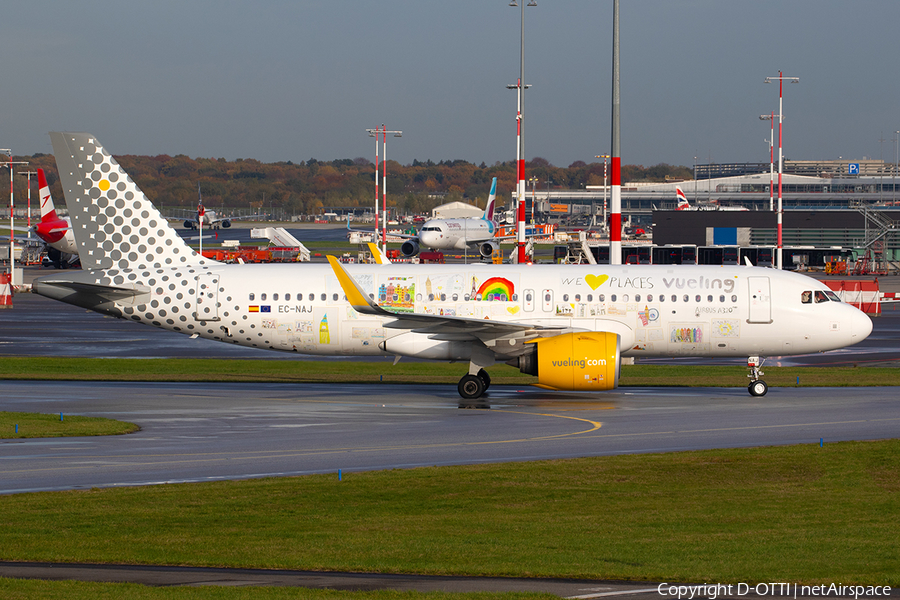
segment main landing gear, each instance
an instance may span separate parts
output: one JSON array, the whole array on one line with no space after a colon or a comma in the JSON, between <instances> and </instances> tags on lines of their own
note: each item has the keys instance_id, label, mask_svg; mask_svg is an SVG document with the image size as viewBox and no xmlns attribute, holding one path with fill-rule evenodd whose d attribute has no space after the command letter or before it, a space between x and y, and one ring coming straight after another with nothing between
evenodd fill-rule
<instances>
[{"instance_id":1,"label":"main landing gear","mask_svg":"<svg viewBox=\"0 0 900 600\"><path fill-rule=\"evenodd\" d=\"M458 392L464 401L459 403L459 408L489 408L488 402L471 402L480 398L489 387L491 382L490 377L485 369L481 368L475 375L469 374L462 377L458 385Z\"/></svg>"},{"instance_id":2,"label":"main landing gear","mask_svg":"<svg viewBox=\"0 0 900 600\"><path fill-rule=\"evenodd\" d=\"M748 377L752 380L748 386L748 391L750 395L756 397L763 396L768 392L768 387L766 383L759 378L763 373L761 367L765 359L757 356L750 356L747 364L751 371Z\"/></svg>"}]
</instances>

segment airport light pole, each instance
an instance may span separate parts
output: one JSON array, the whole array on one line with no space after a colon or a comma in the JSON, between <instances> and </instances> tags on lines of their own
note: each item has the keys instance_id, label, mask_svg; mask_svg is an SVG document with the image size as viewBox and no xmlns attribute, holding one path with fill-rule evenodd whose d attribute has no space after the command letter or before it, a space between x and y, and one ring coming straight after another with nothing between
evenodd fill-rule
<instances>
[{"instance_id":1,"label":"airport light pole","mask_svg":"<svg viewBox=\"0 0 900 600\"><path fill-rule=\"evenodd\" d=\"M389 133L398 138L402 136L402 131L398 130L387 130L383 123L380 128L370 129L366 130L370 137L375 137L376 141L376 154L375 179L376 201L375 211L376 227L376 245L378 236L378 136L382 135L382 164L383 162L382 189L382 250L386 255L387 251L386 244L387 220L386 181L386 138Z\"/></svg>"},{"instance_id":2,"label":"airport light pole","mask_svg":"<svg viewBox=\"0 0 900 600\"><path fill-rule=\"evenodd\" d=\"M792 83L799 83L799 77L787 77L783 76L783 72L779 70L779 76L775 77L767 77L764 83L770 83L775 80L779 80L779 158L778 189L777 230L777 238L776 269L783 269L783 239L782 234L783 212L782 182L783 178L783 144L782 140L783 124L783 82L786 80Z\"/></svg>"},{"instance_id":3,"label":"airport light pole","mask_svg":"<svg viewBox=\"0 0 900 600\"><path fill-rule=\"evenodd\" d=\"M27 177L28 181L27 200L27 216L28 238L30 241L31 237L31 186L30 184L31 176L36 174L38 172L26 171L24 172L20 172L19 174Z\"/></svg>"},{"instance_id":4,"label":"airport light pole","mask_svg":"<svg viewBox=\"0 0 900 600\"><path fill-rule=\"evenodd\" d=\"M9 252L10 274L10 283L14 286L20 283L16 281L15 274L14 235L14 178L13 165L20 164L30 164L27 162L18 161L14 162L11 149L0 149L0 153L4 153L8 155L9 161L3 166L8 166L10 177L10 248Z\"/></svg>"},{"instance_id":5,"label":"airport light pole","mask_svg":"<svg viewBox=\"0 0 900 600\"><path fill-rule=\"evenodd\" d=\"M769 141L770 149L770 211L774 211L774 111L769 115L760 115L760 120L770 120L770 139Z\"/></svg>"},{"instance_id":6,"label":"airport light pole","mask_svg":"<svg viewBox=\"0 0 900 600\"><path fill-rule=\"evenodd\" d=\"M522 264L528 260L525 253L525 193L524 146L523 127L524 105L524 89L526 88L524 74L524 26L525 2L522 0L521 9L520 63L520 73L516 86L507 85L508 89L517 89L517 182L517 263ZM510 0L509 7L520 7L518 0ZM537 6L536 0L529 0L527 7Z\"/></svg>"}]
</instances>

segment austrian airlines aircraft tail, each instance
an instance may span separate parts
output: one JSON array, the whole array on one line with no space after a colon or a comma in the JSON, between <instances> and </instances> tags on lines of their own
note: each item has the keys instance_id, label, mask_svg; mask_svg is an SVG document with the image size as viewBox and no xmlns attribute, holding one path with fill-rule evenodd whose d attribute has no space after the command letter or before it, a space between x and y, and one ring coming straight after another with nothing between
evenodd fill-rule
<instances>
[{"instance_id":1,"label":"austrian airlines aircraft tail","mask_svg":"<svg viewBox=\"0 0 900 600\"><path fill-rule=\"evenodd\" d=\"M50 133L84 271L44 276L33 282L34 293L106 314L193 336L258 348L324 356L391 356L468 363L457 388L465 403L475 402L490 388L489 368L501 361L535 376L535 385L548 389L599 392L617 387L621 357L742 357L748 359L751 395L761 396L768 390L759 370L764 357L819 352L854 344L868 337L873 323L862 311L840 301L824 284L801 274L747 266L647 265L577 265L409 264L343 265L331 256L328 264L226 265L200 256L177 235L139 188L94 137L85 133Z\"/></svg>"},{"instance_id":2,"label":"austrian airlines aircraft tail","mask_svg":"<svg viewBox=\"0 0 900 600\"><path fill-rule=\"evenodd\" d=\"M70 255L76 255L77 251L74 237L69 219L59 217L55 208L43 168L37 168L41 207L41 220L33 228L35 234L52 248L62 253Z\"/></svg>"}]
</instances>

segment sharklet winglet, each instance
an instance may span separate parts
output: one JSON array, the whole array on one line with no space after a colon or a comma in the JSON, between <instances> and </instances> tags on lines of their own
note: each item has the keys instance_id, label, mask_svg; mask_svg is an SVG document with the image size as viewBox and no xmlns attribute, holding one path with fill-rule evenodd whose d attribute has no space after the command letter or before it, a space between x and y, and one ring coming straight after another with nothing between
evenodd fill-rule
<instances>
[{"instance_id":1,"label":"sharklet winglet","mask_svg":"<svg viewBox=\"0 0 900 600\"><path fill-rule=\"evenodd\" d=\"M376 305L359 286L334 256L328 255L327 258L337 278L348 301L355 310L361 313L382 316L396 316Z\"/></svg>"}]
</instances>

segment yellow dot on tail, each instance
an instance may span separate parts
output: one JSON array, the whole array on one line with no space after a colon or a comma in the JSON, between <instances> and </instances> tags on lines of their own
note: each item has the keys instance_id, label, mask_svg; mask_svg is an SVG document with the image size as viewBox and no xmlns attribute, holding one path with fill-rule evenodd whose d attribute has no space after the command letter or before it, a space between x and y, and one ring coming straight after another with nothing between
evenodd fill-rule
<instances>
[{"instance_id":1,"label":"yellow dot on tail","mask_svg":"<svg viewBox=\"0 0 900 600\"><path fill-rule=\"evenodd\" d=\"M106 191L110 188L110 184L108 180L101 180L98 184L98 186L102 191Z\"/></svg>"}]
</instances>

